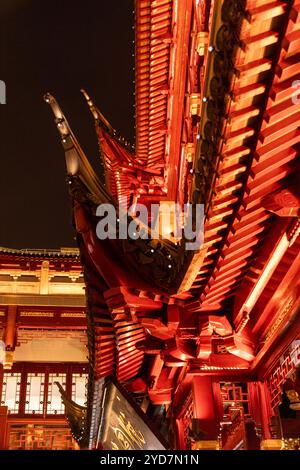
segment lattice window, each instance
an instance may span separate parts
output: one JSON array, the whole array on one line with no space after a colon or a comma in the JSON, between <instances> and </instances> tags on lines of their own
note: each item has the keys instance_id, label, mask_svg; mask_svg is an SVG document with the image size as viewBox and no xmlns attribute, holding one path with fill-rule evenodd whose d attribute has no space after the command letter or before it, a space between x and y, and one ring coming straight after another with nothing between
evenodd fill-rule
<instances>
[{"instance_id":1,"label":"lattice window","mask_svg":"<svg viewBox=\"0 0 300 470\"><path fill-rule=\"evenodd\" d=\"M17 414L19 411L20 389L21 381L21 373L3 373L3 383L1 401L1 405L7 406L10 414Z\"/></svg>"},{"instance_id":2,"label":"lattice window","mask_svg":"<svg viewBox=\"0 0 300 470\"><path fill-rule=\"evenodd\" d=\"M61 397L59 390L55 382L60 383L65 390L66 382L66 373L49 373L48 384L48 389L47 410L47 414L64 414L65 408L63 403Z\"/></svg>"},{"instance_id":3,"label":"lattice window","mask_svg":"<svg viewBox=\"0 0 300 470\"><path fill-rule=\"evenodd\" d=\"M37 424L25 425L16 424L18 425L11 425L9 433L9 450L72 450L76 447L75 442L72 438L71 433L68 426L62 425L46 425L46 426Z\"/></svg>"},{"instance_id":4,"label":"lattice window","mask_svg":"<svg viewBox=\"0 0 300 470\"><path fill-rule=\"evenodd\" d=\"M88 374L84 373L80 374L81 373L75 373L73 374L72 375L72 400L76 402L78 404L82 406L85 406L87 397L87 384Z\"/></svg>"},{"instance_id":5,"label":"lattice window","mask_svg":"<svg viewBox=\"0 0 300 470\"><path fill-rule=\"evenodd\" d=\"M45 373L27 373L26 392L25 413L36 414L42 414L43 412L44 397L45 377Z\"/></svg>"},{"instance_id":6,"label":"lattice window","mask_svg":"<svg viewBox=\"0 0 300 470\"><path fill-rule=\"evenodd\" d=\"M247 383L243 383L221 382L220 384L220 388L223 406L224 411L224 415L228 414L229 407L236 406L242 407L244 411L244 415L249 415L249 411L248 390Z\"/></svg>"},{"instance_id":7,"label":"lattice window","mask_svg":"<svg viewBox=\"0 0 300 470\"><path fill-rule=\"evenodd\" d=\"M298 339L292 343L288 351L281 357L279 365L274 369L268 381L268 386L270 391L271 397L271 402L273 409L281 403L282 385L291 373L299 366L300 360L300 340Z\"/></svg>"}]
</instances>

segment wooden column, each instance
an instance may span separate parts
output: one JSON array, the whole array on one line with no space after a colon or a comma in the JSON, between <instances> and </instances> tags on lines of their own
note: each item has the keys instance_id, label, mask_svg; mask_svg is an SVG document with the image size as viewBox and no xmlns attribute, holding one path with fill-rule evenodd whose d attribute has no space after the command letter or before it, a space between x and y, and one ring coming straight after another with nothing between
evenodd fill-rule
<instances>
[{"instance_id":1,"label":"wooden column","mask_svg":"<svg viewBox=\"0 0 300 470\"><path fill-rule=\"evenodd\" d=\"M271 399L268 388L266 382L257 382L258 389L258 393L260 405L261 415L262 435L263 439L262 444L267 441L272 440L272 438L278 436L273 436L270 429L271 419L274 414L271 405Z\"/></svg>"},{"instance_id":2,"label":"wooden column","mask_svg":"<svg viewBox=\"0 0 300 470\"><path fill-rule=\"evenodd\" d=\"M7 426L7 422L8 410L6 406L0 406L0 450L2 450L6 449L6 444Z\"/></svg>"},{"instance_id":3,"label":"wooden column","mask_svg":"<svg viewBox=\"0 0 300 470\"><path fill-rule=\"evenodd\" d=\"M4 338L6 353L4 363L4 369L10 369L12 365L13 361L13 352L15 349L17 334L17 328L16 324L17 316L17 305L9 305L8 307Z\"/></svg>"},{"instance_id":4,"label":"wooden column","mask_svg":"<svg viewBox=\"0 0 300 470\"><path fill-rule=\"evenodd\" d=\"M248 385L248 393L250 412L252 419L254 420L256 433L261 439L262 433L262 413L261 406L260 391L259 384L256 382L249 382Z\"/></svg>"},{"instance_id":5,"label":"wooden column","mask_svg":"<svg viewBox=\"0 0 300 470\"><path fill-rule=\"evenodd\" d=\"M194 450L215 450L219 448L218 435L218 431L219 425L216 407L216 401L214 396L212 380L211 376L199 376L193 378L193 388L194 418L199 420L199 428L200 432L203 432L203 438L196 441L193 447Z\"/></svg>"},{"instance_id":6,"label":"wooden column","mask_svg":"<svg viewBox=\"0 0 300 470\"><path fill-rule=\"evenodd\" d=\"M16 334L16 328L17 310L17 306L15 305L8 305L6 324L4 336L4 341L6 346L6 350L14 350L15 346Z\"/></svg>"},{"instance_id":7,"label":"wooden column","mask_svg":"<svg viewBox=\"0 0 300 470\"><path fill-rule=\"evenodd\" d=\"M43 261L42 263L40 277L40 294L45 295L47 295L49 292L49 261Z\"/></svg>"}]
</instances>

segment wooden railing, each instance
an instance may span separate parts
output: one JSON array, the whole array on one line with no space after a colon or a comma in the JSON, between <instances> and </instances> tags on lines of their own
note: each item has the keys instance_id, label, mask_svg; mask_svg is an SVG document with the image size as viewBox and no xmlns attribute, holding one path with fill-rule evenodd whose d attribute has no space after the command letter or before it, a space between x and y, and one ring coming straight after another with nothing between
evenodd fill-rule
<instances>
[{"instance_id":1,"label":"wooden railing","mask_svg":"<svg viewBox=\"0 0 300 470\"><path fill-rule=\"evenodd\" d=\"M222 450L258 450L260 447L260 440L256 434L254 421L248 416L244 416L244 411L242 407L230 407L228 413L222 423L221 440L221 444Z\"/></svg>"},{"instance_id":2,"label":"wooden railing","mask_svg":"<svg viewBox=\"0 0 300 470\"><path fill-rule=\"evenodd\" d=\"M239 407L232 407L229 411L224 420L222 424L221 441L222 439L222 449L227 450L244 449L246 442L246 433L244 415L243 409Z\"/></svg>"},{"instance_id":3,"label":"wooden railing","mask_svg":"<svg viewBox=\"0 0 300 470\"><path fill-rule=\"evenodd\" d=\"M12 424L10 423L7 428L6 448L10 450L74 450L78 447L72 436L69 427L65 425L29 424Z\"/></svg>"}]
</instances>

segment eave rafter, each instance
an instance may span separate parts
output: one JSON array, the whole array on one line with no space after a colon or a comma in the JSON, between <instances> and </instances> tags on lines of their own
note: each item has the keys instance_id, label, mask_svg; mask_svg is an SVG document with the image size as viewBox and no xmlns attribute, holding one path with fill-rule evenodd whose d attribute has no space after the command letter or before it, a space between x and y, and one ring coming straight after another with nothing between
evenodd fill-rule
<instances>
[{"instance_id":1,"label":"eave rafter","mask_svg":"<svg viewBox=\"0 0 300 470\"><path fill-rule=\"evenodd\" d=\"M147 167L159 169L163 168L165 164L165 158L166 118L168 98L168 81L170 56L169 51L172 38L172 0L145 0L136 2L135 6L136 16L136 139L136 152L138 162Z\"/></svg>"},{"instance_id":2,"label":"eave rafter","mask_svg":"<svg viewBox=\"0 0 300 470\"><path fill-rule=\"evenodd\" d=\"M200 294L199 309L207 310L212 305L221 303L235 292L243 270L241 263L232 268L229 259L243 254L243 259L248 267L257 251L257 241L262 238L268 229L272 216L261 204L262 199L271 192L282 187L295 169L297 154L295 145L299 142L299 119L297 106L291 106L292 82L291 76L296 78L298 73L296 65L290 69L291 77L285 70L286 57L289 57L288 63L292 63L295 51L294 43L286 41L287 35L297 42L297 6L284 1L275 9L270 3L258 8L252 1L245 4L245 15L241 27L239 48L235 60L236 74L231 86L229 106L225 123L216 179L205 226L206 237L204 247L219 246L218 251L205 258L196 278L196 283ZM275 92L283 81L290 90L281 99ZM251 96L240 93L251 85ZM282 106L287 109L288 115L281 112ZM221 204L226 197L228 200L227 204ZM262 57L253 61L252 57ZM242 120L244 128L240 131ZM208 235L212 228L212 237Z\"/></svg>"},{"instance_id":3,"label":"eave rafter","mask_svg":"<svg viewBox=\"0 0 300 470\"><path fill-rule=\"evenodd\" d=\"M154 168L147 168L138 160L134 151L135 147L122 138L103 115L95 105L85 90L81 90L94 117L96 130L99 143L99 151L105 177L105 184L108 191L114 196L117 201L124 203L126 198L128 208L129 202L136 204L140 195L151 193L162 195L162 187L163 179L159 170Z\"/></svg>"},{"instance_id":4,"label":"eave rafter","mask_svg":"<svg viewBox=\"0 0 300 470\"><path fill-rule=\"evenodd\" d=\"M55 121L60 135L65 154L69 187L74 206L74 220L77 232L82 235L90 250L94 252L95 260L100 264L99 259L107 256L105 248L101 246L101 242L96 235L96 226L97 222L96 215L97 208L100 203L110 203L116 207L116 213L121 216L117 203L119 194L115 195L99 180L83 152L56 100L48 93L44 98L51 107L55 117ZM127 261L131 267L135 269L134 279L140 278L140 274L136 274L139 270L143 270L142 277L151 281L153 287L159 288L161 292L176 293L176 284L183 267L187 262L187 255L184 248L184 241L179 245L167 239L157 240L150 237L133 240L129 239L123 240L119 235L120 226L118 222L115 227L116 233L115 239L109 240L112 249ZM97 121L101 120L109 139L111 138L108 133L112 128L86 95L90 107ZM132 162L128 157L123 167L118 166L118 173ZM115 264L108 262L109 266L108 272L117 271ZM127 224L134 221L131 216L127 216ZM121 275L122 283L127 276L125 272ZM135 220L136 226L139 227L139 220ZM119 271L125 270L125 264ZM118 146L117 151L124 151ZM114 140L113 145L119 145ZM149 227L144 228L150 231Z\"/></svg>"},{"instance_id":5,"label":"eave rafter","mask_svg":"<svg viewBox=\"0 0 300 470\"><path fill-rule=\"evenodd\" d=\"M199 252L186 253L184 242L179 246L169 241L126 240L122 245L117 241L100 242L95 236L95 220L90 217L92 211L76 197L75 218L84 222L78 238L86 272L87 294L90 313L90 359L94 379L99 380L111 373L123 381L132 381L128 385L132 392L146 392L154 404L170 404L178 380L188 374L215 374L249 372L265 353L264 339L277 338L282 319L276 315L277 304L271 293L289 292L286 284L292 279L293 297L299 290L296 281L298 268L288 266L299 244L299 195L295 187L295 176L299 161L299 103L292 103L293 84L300 76L298 45L300 41L299 17L300 1L228 0L213 2L182 0L136 0L136 152L119 136L84 91L85 96L95 120L105 170L106 187L97 179L55 100L48 95L65 150L68 174L79 179L93 203L110 199L115 203L124 195L143 202L169 200L205 204L205 243ZM294 311L285 312L284 321L293 319ZM267 337L269 325L273 336ZM145 362L144 353L152 357Z\"/></svg>"}]
</instances>

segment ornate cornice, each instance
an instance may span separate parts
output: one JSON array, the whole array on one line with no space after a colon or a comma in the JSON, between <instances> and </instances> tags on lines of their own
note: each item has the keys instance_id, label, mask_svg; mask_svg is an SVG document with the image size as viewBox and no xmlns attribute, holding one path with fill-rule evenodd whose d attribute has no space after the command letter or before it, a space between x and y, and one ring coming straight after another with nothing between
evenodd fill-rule
<instances>
[{"instance_id":1,"label":"ornate cornice","mask_svg":"<svg viewBox=\"0 0 300 470\"><path fill-rule=\"evenodd\" d=\"M272 338L279 327L283 322L286 324L286 319L289 315L293 309L295 303L295 299L291 299L288 303L284 308L284 309L280 311L275 320L269 329L263 341L262 340L263 344L265 344Z\"/></svg>"},{"instance_id":2,"label":"ornate cornice","mask_svg":"<svg viewBox=\"0 0 300 470\"><path fill-rule=\"evenodd\" d=\"M236 72L234 68L235 57L241 43L239 38L242 22L246 15L245 9L246 5L246 0L225 0L219 12L220 16L221 25L217 31L215 39L215 45L214 49L211 53L211 57L205 89L203 93L203 104L202 109L200 138L198 148L196 153L195 170L192 198L192 203L201 203L208 207L213 193L213 187L217 172L218 163L223 142L224 142L224 129L227 117L227 112L231 98L230 94L233 86L234 75ZM217 24L218 19L214 18Z\"/></svg>"}]
</instances>

